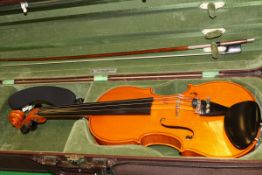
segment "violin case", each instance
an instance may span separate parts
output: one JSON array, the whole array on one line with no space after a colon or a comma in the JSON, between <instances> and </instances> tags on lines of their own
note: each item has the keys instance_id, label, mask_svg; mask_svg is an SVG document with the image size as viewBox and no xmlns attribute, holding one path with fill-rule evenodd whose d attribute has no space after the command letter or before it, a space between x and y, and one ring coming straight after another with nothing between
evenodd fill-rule
<instances>
[{"instance_id":1,"label":"violin case","mask_svg":"<svg viewBox=\"0 0 262 175\"><path fill-rule=\"evenodd\" d=\"M229 174L233 175L262 174L262 145L258 144L255 150L240 158L223 158L189 157L182 156L173 148L167 146L157 145L146 147L138 145L124 145L110 146L98 145L90 133L85 119L71 120L51 120L40 126L34 131L27 134L23 134L8 123L7 116L11 109L8 104L8 98L17 91L30 87L46 85L66 88L75 93L78 98L84 98L85 102L96 101L106 90L123 85L129 85L141 87L152 87L155 93L164 95L181 93L186 90L188 84L196 84L212 81L231 81L241 85L253 93L261 110L262 98L262 29L262 1L252 0L224 0L218 1L186 0L81 0L2 0L0 4L0 95L0 174L59 174L134 175L141 174L145 175L188 174L196 175L201 174ZM243 44L241 48L241 53L232 53L220 54L214 51L190 50L176 52L154 53L118 57L96 58L86 58L80 55L120 52L189 45L210 44L214 42L253 38L254 42Z\"/></svg>"}]
</instances>

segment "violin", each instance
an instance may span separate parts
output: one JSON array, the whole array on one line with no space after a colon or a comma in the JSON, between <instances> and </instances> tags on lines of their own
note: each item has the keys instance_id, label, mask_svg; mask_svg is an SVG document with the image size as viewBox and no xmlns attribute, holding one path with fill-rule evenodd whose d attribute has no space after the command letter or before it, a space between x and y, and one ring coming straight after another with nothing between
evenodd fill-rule
<instances>
[{"instance_id":1,"label":"violin","mask_svg":"<svg viewBox=\"0 0 262 175\"><path fill-rule=\"evenodd\" d=\"M32 123L44 123L47 119L58 118L78 117L83 116L88 118L88 123L91 133L99 144L106 145L133 144L138 144L146 146L155 145L166 145L176 149L184 156L199 156L212 157L235 158L243 156L253 150L256 146L260 137L261 121L260 109L253 96L247 89L236 83L223 81L214 81L195 85L189 84L187 90L183 93L171 95L161 95L155 94L151 88L144 88L129 86L122 86L111 89L106 92L95 102L57 106L50 106L30 109L27 113L20 110L15 110L11 111L8 117L10 122L14 127L22 129L32 126Z\"/></svg>"}]
</instances>

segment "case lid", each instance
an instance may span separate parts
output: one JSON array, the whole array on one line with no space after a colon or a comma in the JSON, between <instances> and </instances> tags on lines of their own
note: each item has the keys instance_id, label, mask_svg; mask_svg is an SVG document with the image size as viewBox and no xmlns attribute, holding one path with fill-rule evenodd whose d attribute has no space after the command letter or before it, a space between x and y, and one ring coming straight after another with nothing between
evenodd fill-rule
<instances>
[{"instance_id":1,"label":"case lid","mask_svg":"<svg viewBox=\"0 0 262 175\"><path fill-rule=\"evenodd\" d=\"M223 4L219 1L206 4L198 0L187 2L181 0L171 1L167 0L161 1L117 1L113 0L107 1L72 1L27 1L28 5L22 5L22 7L27 6L27 15L24 15L20 4L12 4L18 1L2 1L0 8L1 18L0 16L1 41L6 41L0 47L0 58L1 68L0 77L6 80L21 78L55 77L92 75L98 69L114 69L113 75L129 74L166 73L199 71L208 72L216 72L221 70L238 69L247 69L261 67L261 28L260 23L261 9L261 3L257 1L228 1ZM103 59L75 59L75 56L105 53L134 51L182 46L204 45L211 45L205 51L201 49L159 53L143 54L130 56L110 57ZM227 52L228 48L218 47L218 41L226 41L248 39L256 38L254 42L246 44L242 44L241 53L233 54L235 52L239 52L239 45L231 49L232 54L218 54ZM51 57L64 57L73 56L70 60L34 61L38 58L45 59ZM3 61L12 58L32 60L33 61Z\"/></svg>"}]
</instances>

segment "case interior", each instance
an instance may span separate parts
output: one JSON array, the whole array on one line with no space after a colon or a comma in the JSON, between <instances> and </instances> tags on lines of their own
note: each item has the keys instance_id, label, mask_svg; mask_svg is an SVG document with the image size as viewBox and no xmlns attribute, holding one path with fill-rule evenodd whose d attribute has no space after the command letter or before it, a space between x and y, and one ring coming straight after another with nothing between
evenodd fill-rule
<instances>
[{"instance_id":1,"label":"case interior","mask_svg":"<svg viewBox=\"0 0 262 175\"><path fill-rule=\"evenodd\" d=\"M241 54L220 55L220 59L214 60L210 55L153 59L145 59L127 60L127 56L120 60L115 60L111 58L102 61L98 59L86 60L10 62L0 62L0 80L4 81L27 78L43 78L92 75L94 70L113 69L115 74L163 73L200 71L207 72L214 72L222 70L226 70L258 68L262 66L262 37L261 25L262 20L261 1L234 0L225 2L225 7L217 11L217 17L213 19L209 18L207 11L199 8L202 1L196 0L176 0L148 1L142 2L138 0L121 1L98 1L100 3L62 6L58 8L48 7L41 9L35 8L25 16L14 11L0 16L0 40L5 42L0 47L0 58L33 58L55 56L63 56L136 50L185 45L205 44L214 41L221 41L248 38L256 38L255 42L243 45ZM19 85L13 84L1 84L0 89L0 107L1 115L0 126L1 130L0 137L0 150L21 150L41 152L50 151L77 153L109 155L128 155L161 157L162 156L180 156L175 149L164 146L145 147L136 145L108 146L97 145L88 130L85 119L77 120L49 121L28 135L22 135L19 130L12 128L6 119L9 109L6 101L11 94L23 88L35 86L42 84ZM86 101L95 101L105 90L121 85L132 85L144 87L153 87L156 93L163 94L173 94L184 91L188 83L196 84L201 82L223 80L216 78L203 78L196 79L131 81L118 81L114 82L104 81L65 83L54 83L49 85L59 86L71 89L79 97L84 97ZM237 82L249 89L255 96L261 107L262 100L262 83L261 78L243 77L245 78L229 78L224 80ZM206 40L200 30L210 28L222 28L227 30L222 37L212 40ZM257 149L241 159L262 160L262 149L261 144ZM159 54L154 55L183 54L194 54L200 51L186 51L182 52Z\"/></svg>"}]
</instances>

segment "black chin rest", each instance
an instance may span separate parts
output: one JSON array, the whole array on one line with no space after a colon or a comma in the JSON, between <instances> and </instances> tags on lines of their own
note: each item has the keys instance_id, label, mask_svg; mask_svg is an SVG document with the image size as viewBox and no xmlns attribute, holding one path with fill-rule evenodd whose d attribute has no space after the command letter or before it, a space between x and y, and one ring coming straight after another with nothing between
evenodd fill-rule
<instances>
[{"instance_id":1,"label":"black chin rest","mask_svg":"<svg viewBox=\"0 0 262 175\"><path fill-rule=\"evenodd\" d=\"M225 131L228 137L234 146L239 149L244 149L248 147L254 140L256 138L258 131L260 127L261 117L259 107L257 103L253 101L247 101L239 103L238 103L230 107L227 112L225 116L224 123Z\"/></svg>"},{"instance_id":2,"label":"black chin rest","mask_svg":"<svg viewBox=\"0 0 262 175\"><path fill-rule=\"evenodd\" d=\"M12 95L8 100L9 106L13 109L21 109L27 105L31 104L35 105L36 104L46 104L54 106L69 105L73 104L76 102L76 98L75 94L71 91L67 89L58 87L46 86L37 86L39 87L34 87L25 89L17 92Z\"/></svg>"}]
</instances>

